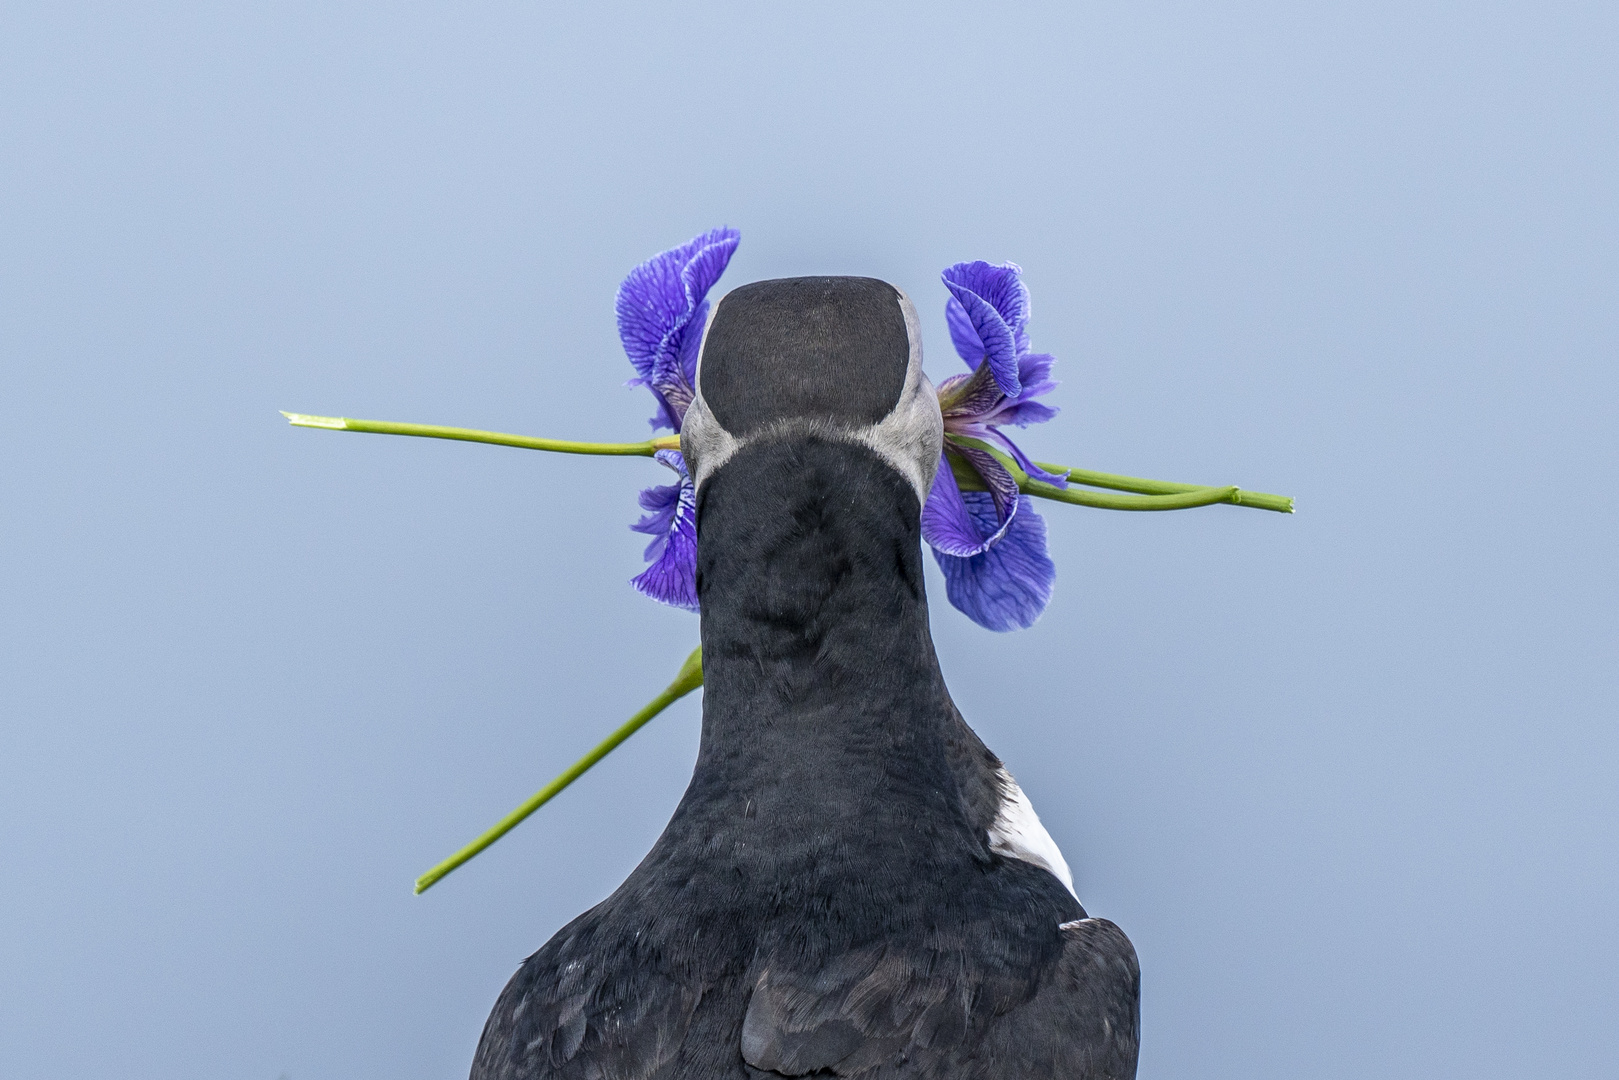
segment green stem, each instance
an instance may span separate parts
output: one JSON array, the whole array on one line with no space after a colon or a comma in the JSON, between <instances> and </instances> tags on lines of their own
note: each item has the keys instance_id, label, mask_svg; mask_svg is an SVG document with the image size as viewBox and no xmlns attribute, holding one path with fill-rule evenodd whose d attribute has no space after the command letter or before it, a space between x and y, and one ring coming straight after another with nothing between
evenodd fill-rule
<instances>
[{"instance_id":1,"label":"green stem","mask_svg":"<svg viewBox=\"0 0 1619 1080\"><path fill-rule=\"evenodd\" d=\"M1025 476L1019 482L1020 490L1031 495L1072 504L1107 509L1129 511L1168 511L1200 507L1220 503L1236 502L1242 492L1236 487L1208 487L1171 495L1123 495L1094 492L1075 487L1063 489Z\"/></svg>"},{"instance_id":2,"label":"green stem","mask_svg":"<svg viewBox=\"0 0 1619 1080\"><path fill-rule=\"evenodd\" d=\"M633 443L597 443L543 438L455 427L308 415L282 411L292 425L343 431L424 437L484 443L545 451L591 455L636 456L653 456L659 449L679 449L679 436L669 436Z\"/></svg>"},{"instance_id":3,"label":"green stem","mask_svg":"<svg viewBox=\"0 0 1619 1080\"><path fill-rule=\"evenodd\" d=\"M1034 496L1077 505L1124 511L1169 511L1225 503L1285 513L1295 512L1292 497L1247 491L1234 486L1205 486L1159 481L1068 467L1044 462L1035 462L1040 468L1053 473L1068 472L1070 483L1137 493L1128 495L1116 495L1073 487L1063 488L1031 478L1003 451L980 440L954 436L952 440L990 453L1013 474L1021 491ZM966 490L985 490L983 483L969 465L956 454L947 456L959 486Z\"/></svg>"},{"instance_id":4,"label":"green stem","mask_svg":"<svg viewBox=\"0 0 1619 1080\"><path fill-rule=\"evenodd\" d=\"M418 878L413 889L420 894L491 845L577 779L664 709L704 683L700 647L689 655L673 682L653 700L588 753L468 845Z\"/></svg>"},{"instance_id":5,"label":"green stem","mask_svg":"<svg viewBox=\"0 0 1619 1080\"><path fill-rule=\"evenodd\" d=\"M1198 485L1161 481L1075 468L1044 462L1035 462L1040 468L1053 473L1068 472L1070 482L1084 485L1145 494L1170 495L1209 490ZM1291 497L1251 491L1235 488L1233 497L1224 500L1234 504L1283 513L1294 513L1294 503Z\"/></svg>"},{"instance_id":6,"label":"green stem","mask_svg":"<svg viewBox=\"0 0 1619 1080\"><path fill-rule=\"evenodd\" d=\"M1067 472L1071 483L1132 493L1128 495L1113 495L1071 487L1064 489L1028 477L1004 452L979 440L954 436L952 440L989 451L1017 477L1020 490L1030 495L1083 506L1124 511L1166 511L1223 503L1287 513L1294 512L1292 497L1247 491L1234 486L1208 486L1167 482L1037 462L1040 468L1053 473ZM671 435L634 443L600 443L552 439L445 426L320 416L283 412L292 425L336 430L436 438L586 455L651 456L662 449L679 449L679 437ZM959 483L966 490L985 490L978 476L955 455L949 456Z\"/></svg>"}]
</instances>

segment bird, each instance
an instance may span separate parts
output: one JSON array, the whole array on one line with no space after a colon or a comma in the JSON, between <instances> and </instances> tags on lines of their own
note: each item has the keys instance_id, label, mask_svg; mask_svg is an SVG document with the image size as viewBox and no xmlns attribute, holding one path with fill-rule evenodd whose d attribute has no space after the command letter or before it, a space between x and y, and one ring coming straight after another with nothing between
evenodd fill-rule
<instances>
[{"instance_id":1,"label":"bird","mask_svg":"<svg viewBox=\"0 0 1619 1080\"><path fill-rule=\"evenodd\" d=\"M1127 1080L1135 1076L1139 1039L1139 967L1131 942L1113 922L1089 916L1075 894L1069 866L1010 772L969 727L948 693L930 634L918 518L940 457L943 428L936 394L923 372L919 318L904 291L873 277L800 277L753 282L729 291L711 312L701 341L694 397L680 432L681 450L696 482L697 572L704 679L700 746L691 781L662 835L622 885L524 960L498 997L477 1046L471 1080L760 1080L782 1076L875 1080Z\"/></svg>"}]
</instances>

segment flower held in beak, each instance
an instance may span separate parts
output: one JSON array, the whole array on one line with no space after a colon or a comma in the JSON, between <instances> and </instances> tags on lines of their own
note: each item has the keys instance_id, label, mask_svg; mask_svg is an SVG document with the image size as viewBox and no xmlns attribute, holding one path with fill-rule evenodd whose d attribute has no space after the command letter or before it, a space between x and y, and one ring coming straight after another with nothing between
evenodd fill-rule
<instances>
[{"instance_id":1,"label":"flower held in beak","mask_svg":"<svg viewBox=\"0 0 1619 1080\"><path fill-rule=\"evenodd\" d=\"M659 409L650 421L654 429L666 427L678 432L695 393L697 359L709 307L706 295L724 271L741 235L734 229L720 227L646 261L629 274L619 288L615 306L620 337L638 376L630 384L649 386ZM682 456L678 450L660 450L655 457L680 476L675 484L644 489L639 498L646 515L630 528L654 537L643 556L652 565L632 580L635 587L650 598L692 611L698 610L696 583L695 490Z\"/></svg>"},{"instance_id":2,"label":"flower held in beak","mask_svg":"<svg viewBox=\"0 0 1619 1080\"><path fill-rule=\"evenodd\" d=\"M957 264L943 271L942 278L952 295L945 310L952 341L970 371L947 379L937 388L946 432L941 464L922 513L922 529L944 574L948 599L978 624L999 631L1027 628L1045 611L1056 573L1047 552L1045 523L1019 489L1017 479L985 446L1002 451L1031 477L1064 488L1068 479L1039 469L1000 428L1004 425L1023 426L1052 419L1058 410L1035 400L1058 385L1049 377L1054 358L1030 351L1026 327L1030 312L1029 296L1017 265L979 262ZM957 474L978 486L985 490L962 490Z\"/></svg>"}]
</instances>

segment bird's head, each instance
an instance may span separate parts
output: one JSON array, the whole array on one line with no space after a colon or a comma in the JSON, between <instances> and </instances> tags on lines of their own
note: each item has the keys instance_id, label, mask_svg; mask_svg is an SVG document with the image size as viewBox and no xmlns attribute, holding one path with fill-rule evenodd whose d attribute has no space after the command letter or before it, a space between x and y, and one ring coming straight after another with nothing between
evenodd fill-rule
<instances>
[{"instance_id":1,"label":"bird's head","mask_svg":"<svg viewBox=\"0 0 1619 1080\"><path fill-rule=\"evenodd\" d=\"M756 282L732 291L717 305L702 338L692 399L681 429L681 449L695 485L696 591L701 601L706 678L716 701L734 691L748 698L746 685L731 686L725 657L744 654L771 672L768 683L793 703L817 699L813 681L833 670L931 671L935 662L928 639L921 551L921 513L941 457L944 426L937 394L923 373L918 317L908 297L889 283L864 277L807 277Z\"/></svg>"},{"instance_id":2,"label":"bird's head","mask_svg":"<svg viewBox=\"0 0 1619 1080\"><path fill-rule=\"evenodd\" d=\"M916 498L916 513L926 499L939 462L944 429L937 395L923 372L921 338L916 310L905 293L884 281L861 277L802 277L754 282L728 293L714 311L702 339L695 398L681 429L681 446L699 493L719 471L750 449L791 454L793 444L811 440L865 448L903 477Z\"/></svg>"}]
</instances>

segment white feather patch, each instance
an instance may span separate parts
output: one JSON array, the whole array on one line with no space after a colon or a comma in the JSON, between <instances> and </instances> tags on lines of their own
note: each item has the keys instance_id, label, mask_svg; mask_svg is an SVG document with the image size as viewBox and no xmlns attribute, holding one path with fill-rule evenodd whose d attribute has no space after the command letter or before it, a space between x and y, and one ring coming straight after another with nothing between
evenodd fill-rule
<instances>
[{"instance_id":1,"label":"white feather patch","mask_svg":"<svg viewBox=\"0 0 1619 1080\"><path fill-rule=\"evenodd\" d=\"M988 832L990 851L1005 857L1015 858L1040 867L1051 873L1077 898L1070 869L1056 844L1042 824L1029 799L1006 770L1002 767L998 772L1002 795L999 811Z\"/></svg>"}]
</instances>

